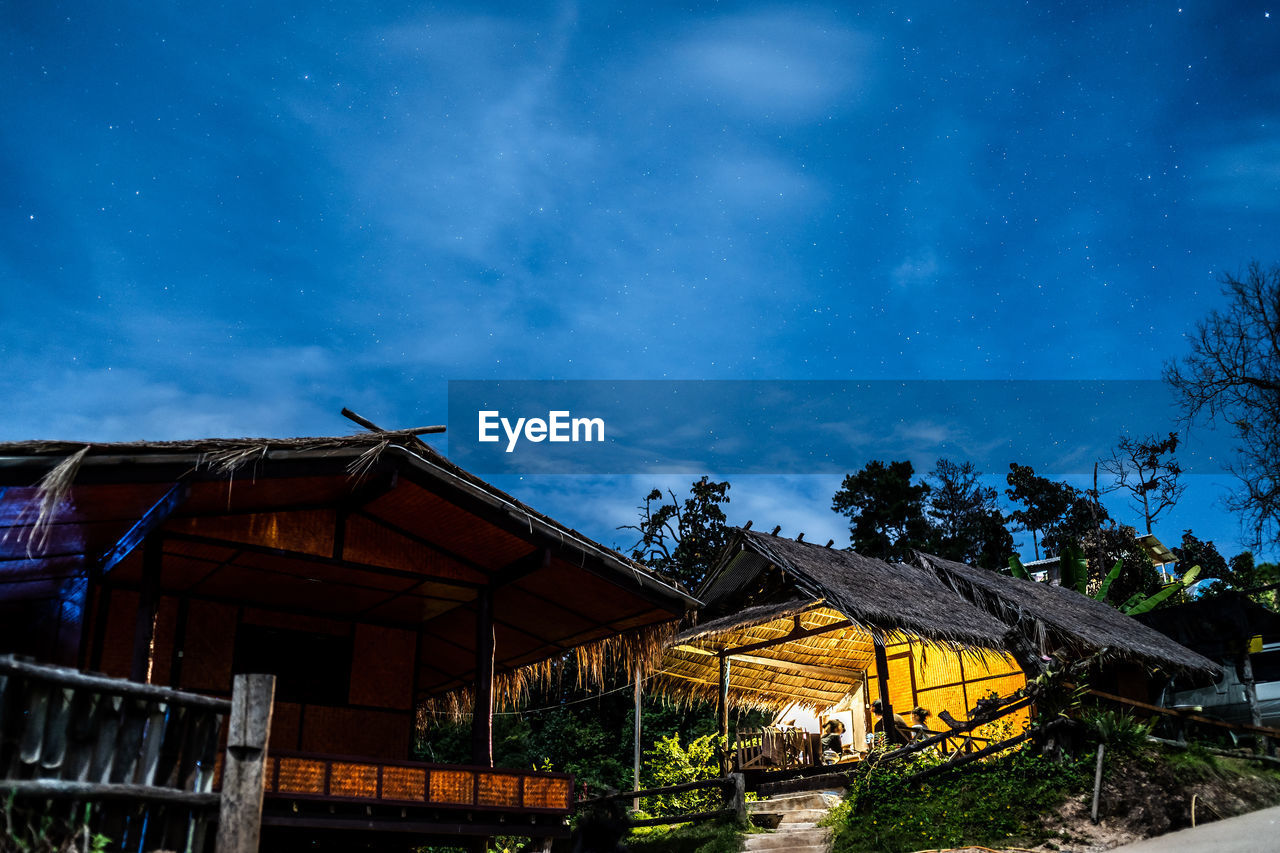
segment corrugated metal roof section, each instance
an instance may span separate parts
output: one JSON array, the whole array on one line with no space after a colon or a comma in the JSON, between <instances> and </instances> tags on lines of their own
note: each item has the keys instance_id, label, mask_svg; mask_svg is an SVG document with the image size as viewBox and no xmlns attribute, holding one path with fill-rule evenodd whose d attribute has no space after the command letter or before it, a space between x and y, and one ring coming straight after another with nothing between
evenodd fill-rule
<instances>
[{"instance_id":1,"label":"corrugated metal roof section","mask_svg":"<svg viewBox=\"0 0 1280 853\"><path fill-rule=\"evenodd\" d=\"M703 602L704 608L713 611L717 604L732 593L739 591L760 573L769 566L769 559L751 550L739 550L716 572L711 575L695 595Z\"/></svg>"}]
</instances>

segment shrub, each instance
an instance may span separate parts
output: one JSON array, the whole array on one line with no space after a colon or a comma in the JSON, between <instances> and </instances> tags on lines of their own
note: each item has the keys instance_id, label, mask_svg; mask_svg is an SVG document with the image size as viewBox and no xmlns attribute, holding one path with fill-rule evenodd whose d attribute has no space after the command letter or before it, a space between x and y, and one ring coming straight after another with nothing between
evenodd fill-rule
<instances>
[{"instance_id":1,"label":"shrub","mask_svg":"<svg viewBox=\"0 0 1280 853\"><path fill-rule=\"evenodd\" d=\"M1061 764L1039 756L1023 748L946 776L915 784L906 779L917 768L875 767L857 775L843 804L834 809L826 822L835 829L834 850L838 853L861 853L865 851L904 851L972 845L1008 846L1012 840L1036 843L1045 835L1039 816L1059 803L1071 792L1083 790L1087 774L1077 764Z\"/></svg>"},{"instance_id":2,"label":"shrub","mask_svg":"<svg viewBox=\"0 0 1280 853\"><path fill-rule=\"evenodd\" d=\"M645 774L647 787L662 787L717 777L719 773L715 734L693 739L686 748L681 746L678 734L660 738L646 754ZM707 788L671 795L660 795L642 798L642 806L650 815L663 817L719 809L722 805L724 797L720 788Z\"/></svg>"}]
</instances>

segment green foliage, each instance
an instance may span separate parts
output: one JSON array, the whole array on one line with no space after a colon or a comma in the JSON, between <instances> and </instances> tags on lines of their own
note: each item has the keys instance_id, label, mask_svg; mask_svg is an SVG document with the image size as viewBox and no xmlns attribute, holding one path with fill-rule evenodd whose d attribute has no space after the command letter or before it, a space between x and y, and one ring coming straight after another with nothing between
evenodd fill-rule
<instances>
[{"instance_id":1,"label":"green foliage","mask_svg":"<svg viewBox=\"0 0 1280 853\"><path fill-rule=\"evenodd\" d=\"M0 851L23 853L77 853L86 850L96 853L105 853L111 846L111 839L104 835L94 832L91 826L92 807L89 803L82 806L71 805L69 811L54 810L46 802L34 805L19 803L14 792L10 792L3 803L3 824L0 828Z\"/></svg>"},{"instance_id":2,"label":"green foliage","mask_svg":"<svg viewBox=\"0 0 1280 853\"><path fill-rule=\"evenodd\" d=\"M1153 723L1138 720L1129 713L1112 709L1095 708L1088 711L1083 715L1083 721L1100 741L1110 749L1120 753L1135 754L1147 745L1147 738L1153 727Z\"/></svg>"},{"instance_id":3,"label":"green foliage","mask_svg":"<svg viewBox=\"0 0 1280 853\"><path fill-rule=\"evenodd\" d=\"M1059 557L1061 583L1063 587L1071 589L1083 595L1087 594L1088 580L1088 565L1080 548L1074 545L1066 545L1060 550Z\"/></svg>"},{"instance_id":4,"label":"green foliage","mask_svg":"<svg viewBox=\"0 0 1280 853\"><path fill-rule=\"evenodd\" d=\"M1013 554L1009 558L1008 562L1011 575L1017 578L1027 580L1031 579L1029 575L1017 554Z\"/></svg>"},{"instance_id":5,"label":"green foliage","mask_svg":"<svg viewBox=\"0 0 1280 853\"><path fill-rule=\"evenodd\" d=\"M738 853L742 845L742 831L732 824L720 822L716 823L684 824L672 827L636 828L623 842L623 848L630 853Z\"/></svg>"},{"instance_id":6,"label":"green foliage","mask_svg":"<svg viewBox=\"0 0 1280 853\"><path fill-rule=\"evenodd\" d=\"M1160 590L1144 599L1126 608L1124 612L1130 615L1136 615L1147 612L1155 608L1175 594L1183 591L1195 583L1200 571L1200 566L1194 566L1183 574L1181 578L1164 586Z\"/></svg>"},{"instance_id":7,"label":"green foliage","mask_svg":"<svg viewBox=\"0 0 1280 853\"><path fill-rule=\"evenodd\" d=\"M1106 576L1101 584L1095 597L1099 600L1103 601L1107 601L1109 592L1112 586L1122 573L1124 565L1123 559L1118 559L1111 570Z\"/></svg>"},{"instance_id":8,"label":"green foliage","mask_svg":"<svg viewBox=\"0 0 1280 853\"><path fill-rule=\"evenodd\" d=\"M655 788L714 778L719 775L716 740L718 735L710 734L690 741L687 747L682 747L677 734L659 738L645 754L642 777L645 788ZM656 817L662 817L714 810L722 806L724 797L721 789L709 788L681 793L648 797L641 799L641 807L646 813Z\"/></svg>"},{"instance_id":9,"label":"green foliage","mask_svg":"<svg viewBox=\"0 0 1280 853\"><path fill-rule=\"evenodd\" d=\"M910 550L927 546L930 529L924 511L924 501L929 492L929 485L911 483L915 469L909 461L885 462L873 459L861 471L846 476L832 499L832 510L849 518L851 547L859 554L889 560L901 560L908 558Z\"/></svg>"},{"instance_id":10,"label":"green foliage","mask_svg":"<svg viewBox=\"0 0 1280 853\"><path fill-rule=\"evenodd\" d=\"M1243 591L1267 586L1280 582L1280 565L1273 563L1256 563L1252 552L1245 551L1235 556L1229 561L1224 560L1211 542L1201 542L1189 530L1184 532L1181 548L1173 549L1180 563L1184 561L1200 565L1204 568L1202 575L1206 579L1197 590L1199 596L1212 597L1230 591ZM1251 594L1253 600L1273 610L1278 610L1276 589Z\"/></svg>"},{"instance_id":11,"label":"green foliage","mask_svg":"<svg viewBox=\"0 0 1280 853\"><path fill-rule=\"evenodd\" d=\"M950 776L915 784L905 781L910 772L890 767L876 767L857 776L846 799L824 822L835 829L834 848L835 853L888 852L980 845L1001 846L1036 843L1047 836L1039 817L1072 794L1083 791L1088 775L1081 763L1057 763L1034 754L1033 750L1023 748Z\"/></svg>"}]
</instances>

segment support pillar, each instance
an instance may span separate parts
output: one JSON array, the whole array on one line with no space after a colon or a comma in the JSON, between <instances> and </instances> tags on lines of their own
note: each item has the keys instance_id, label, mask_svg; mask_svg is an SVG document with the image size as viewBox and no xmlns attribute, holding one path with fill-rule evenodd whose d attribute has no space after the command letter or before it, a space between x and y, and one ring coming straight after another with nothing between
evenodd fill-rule
<instances>
[{"instance_id":1,"label":"support pillar","mask_svg":"<svg viewBox=\"0 0 1280 853\"><path fill-rule=\"evenodd\" d=\"M873 641L877 673L878 691L883 713L881 717L881 722L886 738L886 744L895 745L903 743L894 723L894 711L889 697L888 686L888 667L887 656L882 637L873 634Z\"/></svg>"},{"instance_id":2,"label":"support pillar","mask_svg":"<svg viewBox=\"0 0 1280 853\"><path fill-rule=\"evenodd\" d=\"M234 677L232 705L222 779L215 853L258 853L259 847L265 776L265 763L272 715L275 683L275 675L241 674Z\"/></svg>"},{"instance_id":3,"label":"support pillar","mask_svg":"<svg viewBox=\"0 0 1280 853\"><path fill-rule=\"evenodd\" d=\"M641 790L640 776L641 768L642 710L642 670L640 665L637 661L634 670L634 732L633 755L633 791ZM639 799L635 798L632 805L633 810L639 810Z\"/></svg>"},{"instance_id":4,"label":"support pillar","mask_svg":"<svg viewBox=\"0 0 1280 853\"><path fill-rule=\"evenodd\" d=\"M731 658L723 652L720 657L719 688L719 742L721 746L721 765L722 773L727 775L730 769L729 718L729 705L728 701L730 681Z\"/></svg>"},{"instance_id":5,"label":"support pillar","mask_svg":"<svg viewBox=\"0 0 1280 853\"><path fill-rule=\"evenodd\" d=\"M476 602L476 682L474 688L474 700L472 727L472 763L478 766L493 767L493 719L494 703L493 690L495 655L495 640L493 618L493 591L487 587L479 591Z\"/></svg>"}]
</instances>

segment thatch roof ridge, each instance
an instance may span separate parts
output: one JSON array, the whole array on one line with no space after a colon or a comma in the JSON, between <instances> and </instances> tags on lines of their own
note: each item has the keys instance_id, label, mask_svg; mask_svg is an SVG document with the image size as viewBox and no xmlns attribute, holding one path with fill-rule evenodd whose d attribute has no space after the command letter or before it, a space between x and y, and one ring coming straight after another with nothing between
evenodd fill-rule
<instances>
[{"instance_id":1,"label":"thatch roof ridge","mask_svg":"<svg viewBox=\"0 0 1280 853\"><path fill-rule=\"evenodd\" d=\"M1108 605L1067 588L1003 575L917 551L915 558L920 566L931 570L966 600L1009 625L1043 653L1052 645L1063 646L1082 653L1095 653L1106 649L1110 657L1136 659L1148 665L1197 672L1215 673L1218 668L1213 662Z\"/></svg>"},{"instance_id":2,"label":"thatch roof ridge","mask_svg":"<svg viewBox=\"0 0 1280 853\"><path fill-rule=\"evenodd\" d=\"M905 632L933 642L964 646L998 647L1006 627L989 615L960 600L935 577L913 566L889 563L846 550L840 550L748 530L735 531L744 546L764 556L790 576L801 590L844 614L854 623L876 636Z\"/></svg>"},{"instance_id":3,"label":"thatch roof ridge","mask_svg":"<svg viewBox=\"0 0 1280 853\"><path fill-rule=\"evenodd\" d=\"M272 438L212 438L181 440L118 442L85 442L61 440L32 440L0 443L0 461L6 457L32 459L47 457L61 460L40 483L41 492L55 492L70 486L79 467L95 458L169 454L195 457L189 461L193 471L204 470L219 476L232 476L241 469L273 456L317 453L353 456L347 470L355 477L363 475L389 450L454 479L471 490L477 490L543 526L562 540L566 540L653 583L669 588L691 605L698 602L679 582L551 518L459 466L412 435L399 431L367 431L343 436ZM57 494L41 494L42 501L56 503Z\"/></svg>"},{"instance_id":4,"label":"thatch roof ridge","mask_svg":"<svg viewBox=\"0 0 1280 853\"><path fill-rule=\"evenodd\" d=\"M680 632L674 640L679 643L689 642L704 636L717 633L730 628L750 628L782 618L798 615L814 608L816 603L808 598L793 598L782 602L758 605L703 623L691 626Z\"/></svg>"}]
</instances>

